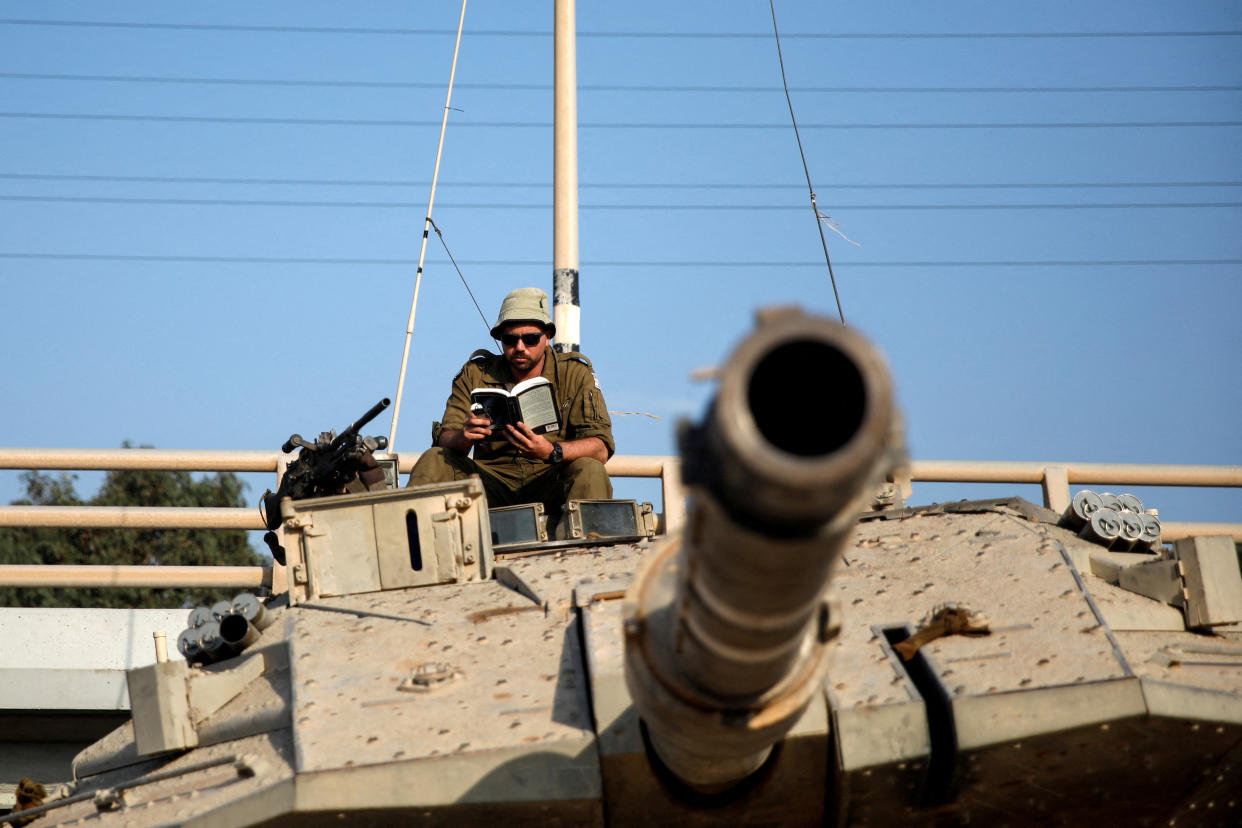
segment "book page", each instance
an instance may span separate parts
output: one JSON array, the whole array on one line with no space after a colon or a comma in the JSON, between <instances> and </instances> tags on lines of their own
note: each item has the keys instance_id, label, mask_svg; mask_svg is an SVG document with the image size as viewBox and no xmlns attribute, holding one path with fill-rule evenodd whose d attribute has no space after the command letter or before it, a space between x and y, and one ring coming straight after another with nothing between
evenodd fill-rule
<instances>
[{"instance_id":1,"label":"book page","mask_svg":"<svg viewBox=\"0 0 1242 828\"><path fill-rule=\"evenodd\" d=\"M559 430L559 422L551 385L545 381L519 393L517 397L523 420L537 435Z\"/></svg>"},{"instance_id":2,"label":"book page","mask_svg":"<svg viewBox=\"0 0 1242 828\"><path fill-rule=\"evenodd\" d=\"M515 397L518 397L531 388L542 385L551 385L550 381L544 377L540 376L536 376L520 382L513 386L510 393Z\"/></svg>"}]
</instances>

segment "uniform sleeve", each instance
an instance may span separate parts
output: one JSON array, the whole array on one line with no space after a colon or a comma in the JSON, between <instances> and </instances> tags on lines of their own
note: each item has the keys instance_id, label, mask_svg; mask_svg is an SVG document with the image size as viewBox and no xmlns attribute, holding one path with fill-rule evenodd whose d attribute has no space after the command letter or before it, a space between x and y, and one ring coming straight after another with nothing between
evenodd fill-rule
<instances>
[{"instance_id":1,"label":"uniform sleeve","mask_svg":"<svg viewBox=\"0 0 1242 828\"><path fill-rule=\"evenodd\" d=\"M441 429L462 430L468 417L470 404L470 393L476 385L474 376L476 372L472 363L467 363L454 379L452 383L451 390L441 422Z\"/></svg>"},{"instance_id":2,"label":"uniform sleeve","mask_svg":"<svg viewBox=\"0 0 1242 828\"><path fill-rule=\"evenodd\" d=\"M581 363L571 362L571 380L572 395L568 402L566 440L573 440L596 437L604 443L610 458L615 452L615 445L611 427L611 422L604 396L593 371Z\"/></svg>"}]
</instances>

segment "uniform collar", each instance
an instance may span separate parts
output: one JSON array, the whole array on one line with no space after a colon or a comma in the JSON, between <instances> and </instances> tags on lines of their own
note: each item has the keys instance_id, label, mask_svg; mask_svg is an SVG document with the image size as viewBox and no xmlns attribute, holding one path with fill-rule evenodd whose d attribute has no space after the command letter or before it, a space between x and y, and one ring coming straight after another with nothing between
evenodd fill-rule
<instances>
[{"instance_id":1,"label":"uniform collar","mask_svg":"<svg viewBox=\"0 0 1242 828\"><path fill-rule=\"evenodd\" d=\"M494 355L495 361L495 368L492 373L494 380L510 390L517 382L511 366L503 354ZM545 352L542 370L537 376L541 376L547 379L555 385L558 375L556 353L549 348Z\"/></svg>"}]
</instances>

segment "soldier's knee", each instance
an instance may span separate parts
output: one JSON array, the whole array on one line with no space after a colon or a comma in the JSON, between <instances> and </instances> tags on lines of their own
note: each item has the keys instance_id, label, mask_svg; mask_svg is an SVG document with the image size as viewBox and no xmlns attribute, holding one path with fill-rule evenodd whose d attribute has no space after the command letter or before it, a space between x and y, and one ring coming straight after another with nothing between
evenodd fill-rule
<instances>
[{"instance_id":1,"label":"soldier's knee","mask_svg":"<svg viewBox=\"0 0 1242 828\"><path fill-rule=\"evenodd\" d=\"M410 474L408 485L449 482L462 479L469 476L470 470L464 467L468 460L452 450L441 447L433 447L423 452Z\"/></svg>"},{"instance_id":2,"label":"soldier's knee","mask_svg":"<svg viewBox=\"0 0 1242 828\"><path fill-rule=\"evenodd\" d=\"M449 449L441 447L431 447L423 452L415 466L425 463L438 462L443 462L449 459L456 453Z\"/></svg>"},{"instance_id":3,"label":"soldier's knee","mask_svg":"<svg viewBox=\"0 0 1242 828\"><path fill-rule=\"evenodd\" d=\"M610 499L612 495L612 485L604 464L597 459L584 457L568 461L564 467L563 474L570 483L568 495L569 499Z\"/></svg>"},{"instance_id":4,"label":"soldier's knee","mask_svg":"<svg viewBox=\"0 0 1242 828\"><path fill-rule=\"evenodd\" d=\"M564 464L564 468L568 471L581 474L600 474L607 475L605 465L597 459L589 457L581 457L568 461Z\"/></svg>"}]
</instances>

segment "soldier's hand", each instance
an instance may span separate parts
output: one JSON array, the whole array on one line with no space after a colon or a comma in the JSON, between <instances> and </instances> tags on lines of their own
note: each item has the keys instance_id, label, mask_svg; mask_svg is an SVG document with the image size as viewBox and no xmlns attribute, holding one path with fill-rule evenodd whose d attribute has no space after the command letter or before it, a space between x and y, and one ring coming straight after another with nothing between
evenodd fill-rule
<instances>
[{"instance_id":1,"label":"soldier's hand","mask_svg":"<svg viewBox=\"0 0 1242 828\"><path fill-rule=\"evenodd\" d=\"M550 456L553 449L553 444L545 438L536 434L523 422L519 422L514 425L507 425L505 429L507 439L518 449L520 454L529 459L545 460Z\"/></svg>"},{"instance_id":2,"label":"soldier's hand","mask_svg":"<svg viewBox=\"0 0 1242 828\"><path fill-rule=\"evenodd\" d=\"M492 422L490 418L485 415L477 415L472 413L468 418L463 428L463 434L472 444L490 438L492 434Z\"/></svg>"}]
</instances>

